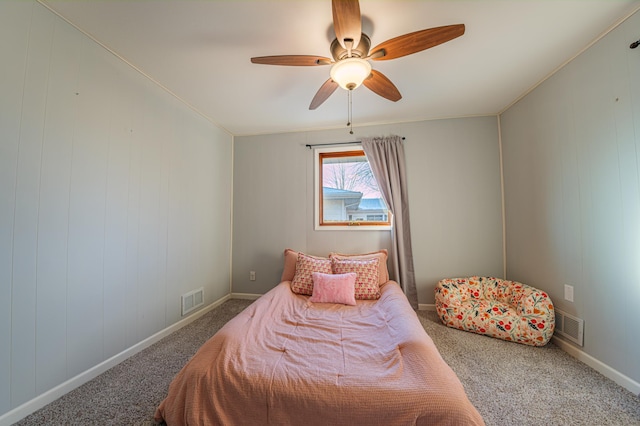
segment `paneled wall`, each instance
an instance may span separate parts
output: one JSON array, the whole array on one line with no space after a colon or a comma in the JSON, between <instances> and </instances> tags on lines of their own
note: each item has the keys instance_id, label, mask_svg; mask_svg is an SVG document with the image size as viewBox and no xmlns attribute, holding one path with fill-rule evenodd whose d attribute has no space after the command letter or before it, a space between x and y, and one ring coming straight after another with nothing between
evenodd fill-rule
<instances>
[{"instance_id":1,"label":"paneled wall","mask_svg":"<svg viewBox=\"0 0 640 426\"><path fill-rule=\"evenodd\" d=\"M480 117L446 120L439 120L356 128L353 136L345 129L299 133L278 134L235 138L234 151L233 292L263 294L278 283L282 272L283 250L287 247L312 254L325 256L331 251L358 253L390 247L390 231L367 231L359 230L337 231L314 230L313 151L306 148L305 144L343 142L370 136L394 134L406 137L404 142L407 165L413 250L419 303L434 304L434 286L440 278L475 274L498 276L503 275L500 163L497 117ZM250 270L256 271L256 281L249 281Z\"/></svg>"},{"instance_id":2,"label":"paneled wall","mask_svg":"<svg viewBox=\"0 0 640 426\"><path fill-rule=\"evenodd\" d=\"M636 13L503 114L501 119L502 125L505 181L507 252L507 273L510 278L524 281L548 291L559 308L584 320L584 352L636 382L640 382L640 341L637 320L640 302L640 49L631 50L628 45L639 38L640 13ZM564 284L574 286L574 303L564 299Z\"/></svg>"},{"instance_id":3,"label":"paneled wall","mask_svg":"<svg viewBox=\"0 0 640 426\"><path fill-rule=\"evenodd\" d=\"M124 350L181 319L180 294L203 286L206 305L230 293L230 219L232 138L36 2L28 1L0 1L0 415Z\"/></svg>"}]
</instances>

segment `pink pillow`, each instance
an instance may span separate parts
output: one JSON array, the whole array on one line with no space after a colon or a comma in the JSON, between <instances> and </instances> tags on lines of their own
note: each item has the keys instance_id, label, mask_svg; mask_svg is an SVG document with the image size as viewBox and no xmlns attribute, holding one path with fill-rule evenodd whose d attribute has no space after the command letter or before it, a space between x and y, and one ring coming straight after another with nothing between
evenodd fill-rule
<instances>
[{"instance_id":1,"label":"pink pillow","mask_svg":"<svg viewBox=\"0 0 640 426\"><path fill-rule=\"evenodd\" d=\"M355 298L361 300L379 299L381 295L379 284L379 273L378 269L379 259L375 258L367 260L347 259L343 259L331 258L333 274L342 274L351 272L355 272L357 275L355 286Z\"/></svg>"},{"instance_id":2,"label":"pink pillow","mask_svg":"<svg viewBox=\"0 0 640 426\"><path fill-rule=\"evenodd\" d=\"M292 290L294 293L306 295L312 295L313 291L313 286L312 273L315 272L330 274L332 273L332 267L331 260L312 257L298 252L295 273L291 285Z\"/></svg>"},{"instance_id":3,"label":"pink pillow","mask_svg":"<svg viewBox=\"0 0 640 426\"><path fill-rule=\"evenodd\" d=\"M281 277L281 281L292 281L294 277L295 273L296 264L298 256L298 252L287 248L284 252L284 263L283 272Z\"/></svg>"},{"instance_id":4,"label":"pink pillow","mask_svg":"<svg viewBox=\"0 0 640 426\"><path fill-rule=\"evenodd\" d=\"M313 284L313 293L309 300L315 303L332 303L356 306L355 293L355 284L357 273L335 274L326 274L315 272L312 274Z\"/></svg>"}]
</instances>

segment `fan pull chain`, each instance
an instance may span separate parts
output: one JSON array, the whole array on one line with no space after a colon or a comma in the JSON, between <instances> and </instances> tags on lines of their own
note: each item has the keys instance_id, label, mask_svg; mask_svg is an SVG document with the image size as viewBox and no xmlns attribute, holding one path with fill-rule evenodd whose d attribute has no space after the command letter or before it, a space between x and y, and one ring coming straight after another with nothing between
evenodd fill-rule
<instances>
[{"instance_id":1,"label":"fan pull chain","mask_svg":"<svg viewBox=\"0 0 640 426\"><path fill-rule=\"evenodd\" d=\"M350 134L353 134L352 115L352 90L348 90L348 121L347 126L351 127L350 128Z\"/></svg>"}]
</instances>

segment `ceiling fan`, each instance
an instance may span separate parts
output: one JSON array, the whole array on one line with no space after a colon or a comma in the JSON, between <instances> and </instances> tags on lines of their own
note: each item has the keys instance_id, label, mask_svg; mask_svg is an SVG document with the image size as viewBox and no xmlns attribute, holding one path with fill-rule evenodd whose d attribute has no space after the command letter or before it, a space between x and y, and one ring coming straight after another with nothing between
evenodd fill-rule
<instances>
[{"instance_id":1,"label":"ceiling fan","mask_svg":"<svg viewBox=\"0 0 640 426\"><path fill-rule=\"evenodd\" d=\"M451 25L421 30L396 37L386 41L372 48L370 38L362 32L362 23L360 9L358 0L332 0L333 25L336 37L331 44L330 49L333 59L311 55L283 55L254 57L250 59L252 63L271 65L298 66L315 66L332 65L329 79L321 86L311 102L309 109L313 110L319 107L339 86L350 91L358 87L362 84L378 95L394 102L398 101L402 96L394 84L382 73L372 69L369 60L377 61L394 59L421 51L447 42L464 34L465 30L464 24Z\"/></svg>"}]
</instances>

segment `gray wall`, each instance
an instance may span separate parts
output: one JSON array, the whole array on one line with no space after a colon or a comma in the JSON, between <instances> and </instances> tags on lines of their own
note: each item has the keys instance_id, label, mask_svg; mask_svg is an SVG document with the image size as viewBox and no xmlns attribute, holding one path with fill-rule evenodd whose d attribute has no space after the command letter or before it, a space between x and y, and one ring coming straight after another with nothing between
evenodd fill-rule
<instances>
[{"instance_id":1,"label":"gray wall","mask_svg":"<svg viewBox=\"0 0 640 426\"><path fill-rule=\"evenodd\" d=\"M233 292L263 294L278 283L282 272L283 250L289 248L312 254L325 256L331 251L359 253L390 247L390 231L315 231L313 224L313 153L305 144L351 141L367 136L397 134L405 137L410 200L412 235L419 303L434 303L433 288L440 278L475 274L501 276L503 272L501 193L497 117L480 117L355 128L352 137L346 129L300 133L292 133L234 138ZM256 281L249 281L250 270L256 270Z\"/></svg>"},{"instance_id":2,"label":"gray wall","mask_svg":"<svg viewBox=\"0 0 640 426\"><path fill-rule=\"evenodd\" d=\"M204 286L206 305L228 294L230 282L231 160L233 139L37 3L25 1L0 2L0 415L180 320L180 294Z\"/></svg>"},{"instance_id":3,"label":"gray wall","mask_svg":"<svg viewBox=\"0 0 640 426\"><path fill-rule=\"evenodd\" d=\"M505 182L507 253L507 273L509 278L523 281L547 290L558 307L585 320L584 352L634 380L640 382L640 341L637 320L640 304L640 50L631 50L628 45L639 37L640 15L637 13L501 115ZM574 303L564 300L564 284L574 285Z\"/></svg>"}]
</instances>

